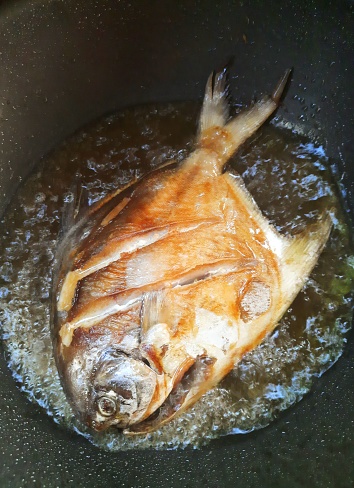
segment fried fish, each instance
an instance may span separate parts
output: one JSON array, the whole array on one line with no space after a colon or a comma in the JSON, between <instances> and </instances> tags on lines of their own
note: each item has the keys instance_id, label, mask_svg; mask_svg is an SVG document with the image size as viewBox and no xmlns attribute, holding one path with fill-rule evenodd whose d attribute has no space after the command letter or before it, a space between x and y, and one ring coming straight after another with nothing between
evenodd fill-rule
<instances>
[{"instance_id":1,"label":"fried fish","mask_svg":"<svg viewBox=\"0 0 354 488\"><path fill-rule=\"evenodd\" d=\"M66 226L58 246L53 292L52 318L55 356L65 392L80 421L99 431L114 425L128 434L145 433L154 430L191 406L207 391L215 386L247 352L256 347L275 327L306 281L328 238L332 224L331 211L326 212L297 236L281 236L262 214L239 175L224 169L228 159L271 115L277 107L290 72L284 74L271 96L265 97L233 118L229 117L225 85L226 72L209 76L199 122L199 131L195 150L180 164L169 163L110 195L91 208L80 212L75 201L66 206Z\"/></svg>"}]
</instances>

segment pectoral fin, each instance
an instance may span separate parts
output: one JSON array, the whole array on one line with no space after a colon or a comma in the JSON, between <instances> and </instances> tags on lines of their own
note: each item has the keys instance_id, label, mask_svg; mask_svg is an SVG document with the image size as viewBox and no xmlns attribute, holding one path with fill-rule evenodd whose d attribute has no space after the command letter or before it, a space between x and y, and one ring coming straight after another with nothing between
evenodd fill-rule
<instances>
[{"instance_id":1,"label":"pectoral fin","mask_svg":"<svg viewBox=\"0 0 354 488\"><path fill-rule=\"evenodd\" d=\"M185 340L175 337L170 327L173 320L169 312L171 308L169 303L165 301L166 293L165 289L149 292L144 294L142 309L141 325L142 329L141 345L140 348L143 355L149 362L151 367L159 374L165 373L168 376L169 392L195 361L200 349L193 349L189 348L190 338L187 333Z\"/></svg>"},{"instance_id":2,"label":"pectoral fin","mask_svg":"<svg viewBox=\"0 0 354 488\"><path fill-rule=\"evenodd\" d=\"M159 374L163 374L163 359L171 341L171 334L167 323L168 315L164 308L164 304L165 290L158 290L144 293L143 297L141 311L141 344L140 348L143 355L153 369Z\"/></svg>"}]
</instances>

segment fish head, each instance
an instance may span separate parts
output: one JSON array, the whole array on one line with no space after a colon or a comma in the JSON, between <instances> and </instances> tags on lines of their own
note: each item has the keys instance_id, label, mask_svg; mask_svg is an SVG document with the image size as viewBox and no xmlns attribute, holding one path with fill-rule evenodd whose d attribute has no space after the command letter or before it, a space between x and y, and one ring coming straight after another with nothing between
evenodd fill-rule
<instances>
[{"instance_id":1,"label":"fish head","mask_svg":"<svg viewBox=\"0 0 354 488\"><path fill-rule=\"evenodd\" d=\"M65 353L60 360L64 364L58 363L62 373L62 383L73 410L79 420L96 431L102 431L112 426L123 429L138 422L146 417L158 389L158 375L139 355L133 351L128 352L106 343L106 348L98 339L88 344L75 344L65 349Z\"/></svg>"},{"instance_id":2,"label":"fish head","mask_svg":"<svg viewBox=\"0 0 354 488\"><path fill-rule=\"evenodd\" d=\"M125 428L140 421L146 413L153 398L157 384L157 375L150 367L141 360L127 355L121 351L109 351L104 354L93 369L90 383L91 387L86 403L85 422L92 428L97 431L105 430L109 427Z\"/></svg>"}]
</instances>

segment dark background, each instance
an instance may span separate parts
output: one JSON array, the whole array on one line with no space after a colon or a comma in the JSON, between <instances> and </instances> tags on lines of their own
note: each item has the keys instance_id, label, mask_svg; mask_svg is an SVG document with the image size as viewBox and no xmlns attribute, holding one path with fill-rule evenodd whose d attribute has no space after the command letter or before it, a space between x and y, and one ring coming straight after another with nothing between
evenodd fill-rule
<instances>
[{"instance_id":1,"label":"dark background","mask_svg":"<svg viewBox=\"0 0 354 488\"><path fill-rule=\"evenodd\" d=\"M286 68L294 67L293 79L279 114L293 123L300 123L309 135L323 143L328 155L333 159L348 208L353 208L354 186L354 82L354 3L348 0L268 1L137 1L133 2L48 0L44 1L0 1L0 205L3 210L12 193L38 160L64 138L85 123L103 114L125 106L152 101L201 99L208 73L233 57L231 87L234 100L247 103L257 94L269 91ZM354 486L354 342L352 333L344 354L333 368L317 381L309 395L270 426L258 432L221 439L200 450L170 451L142 451L113 454L99 451L80 436L61 430L38 406L30 404L15 385L2 354L0 364L0 487L89 487L112 486L144 488L157 486L176 487L350 487Z\"/></svg>"}]
</instances>

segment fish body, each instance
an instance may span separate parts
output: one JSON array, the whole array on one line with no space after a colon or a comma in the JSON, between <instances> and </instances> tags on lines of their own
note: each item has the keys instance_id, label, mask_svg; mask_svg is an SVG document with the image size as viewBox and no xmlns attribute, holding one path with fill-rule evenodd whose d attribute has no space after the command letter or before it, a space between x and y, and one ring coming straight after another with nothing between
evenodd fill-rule
<instances>
[{"instance_id":1,"label":"fish body","mask_svg":"<svg viewBox=\"0 0 354 488\"><path fill-rule=\"evenodd\" d=\"M169 164L105 198L68 228L58 248L54 285L53 328L55 356L66 394L78 418L98 431L115 426L131 434L145 433L154 430L191 406L207 391L216 385L248 351L257 346L275 327L307 279L330 233L331 221L329 212L294 238L279 235L262 214L238 175L224 170L225 163L244 141L257 130L276 108L289 74L285 73L273 93L234 118L229 119L225 90L225 71L209 77L200 118L197 148L179 165Z\"/></svg>"}]
</instances>

